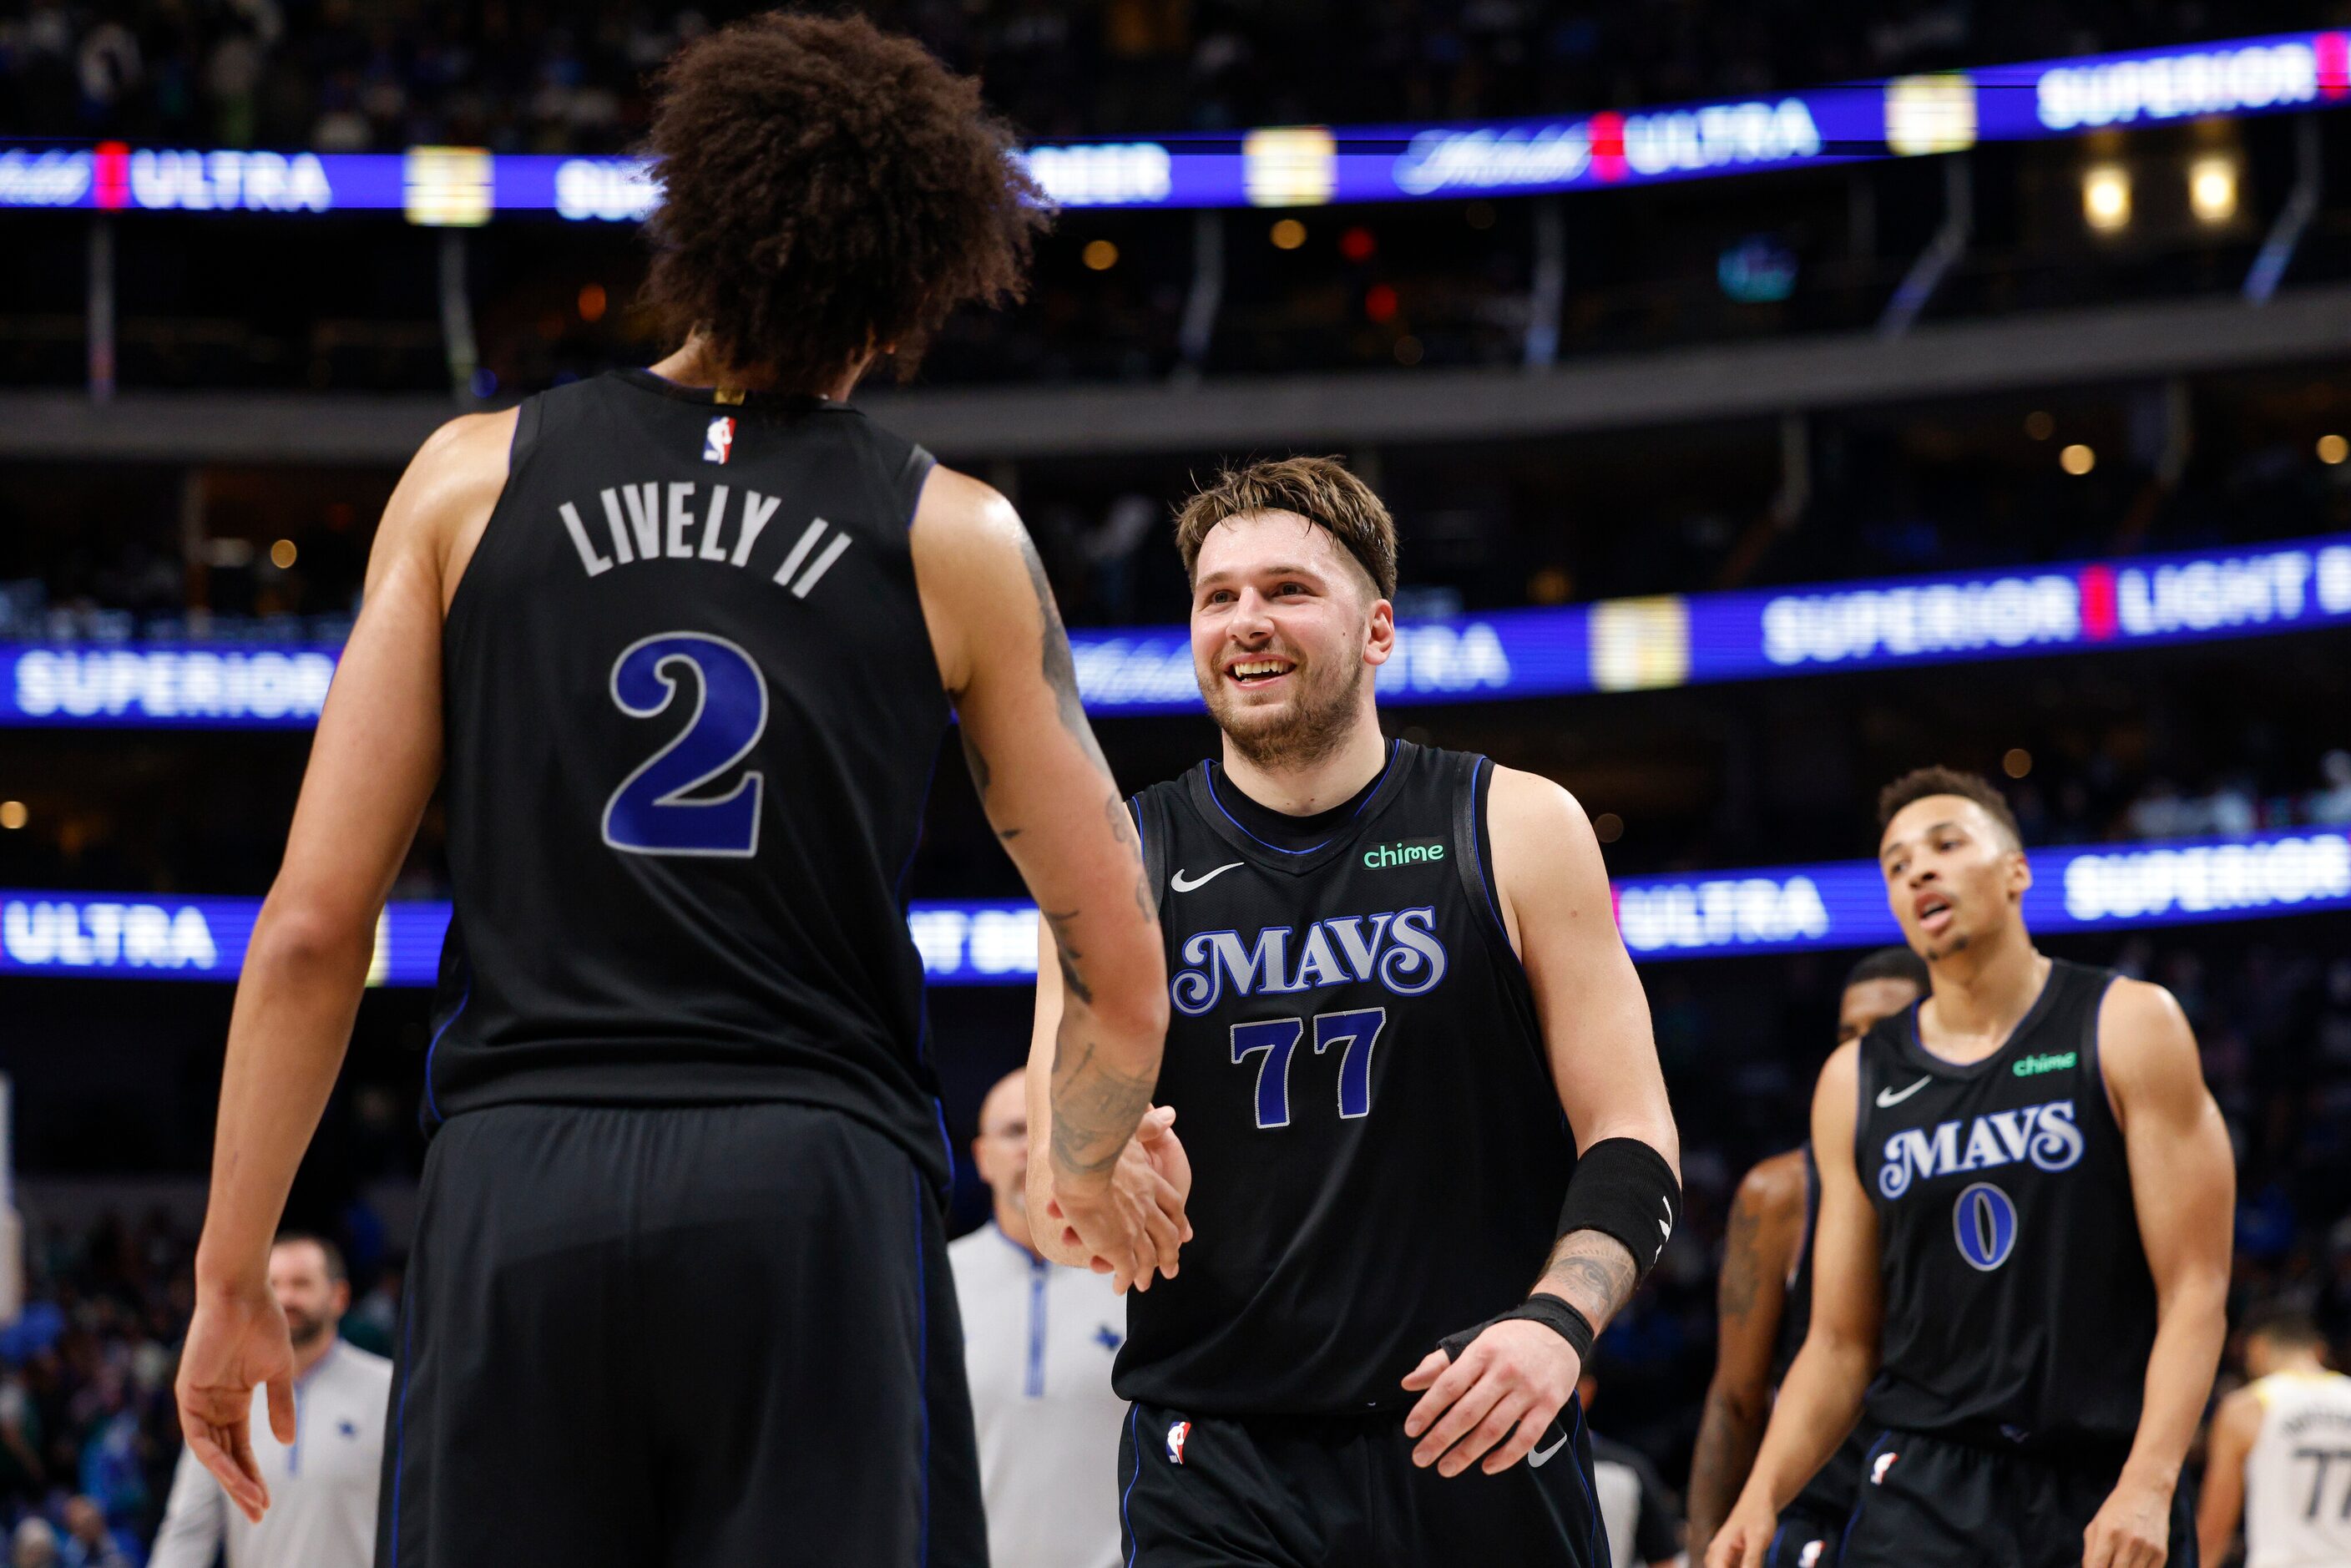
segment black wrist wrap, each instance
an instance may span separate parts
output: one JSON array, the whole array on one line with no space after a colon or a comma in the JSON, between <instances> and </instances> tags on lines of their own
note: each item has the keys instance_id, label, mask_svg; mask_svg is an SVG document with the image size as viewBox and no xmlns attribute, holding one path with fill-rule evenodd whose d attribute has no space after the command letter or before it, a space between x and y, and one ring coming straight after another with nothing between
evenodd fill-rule
<instances>
[{"instance_id":1,"label":"black wrist wrap","mask_svg":"<svg viewBox=\"0 0 2351 1568\"><path fill-rule=\"evenodd\" d=\"M1581 1311L1559 1297L1538 1293L1512 1310L1441 1340L1438 1344L1450 1360L1458 1360L1472 1341L1493 1324L1516 1319L1531 1320L1553 1330L1571 1344L1583 1362L1589 1361L1596 1335L1592 1324Z\"/></svg>"},{"instance_id":2,"label":"black wrist wrap","mask_svg":"<svg viewBox=\"0 0 2351 1568\"><path fill-rule=\"evenodd\" d=\"M1636 1282L1653 1269L1680 1214L1682 1192L1671 1166L1656 1150L1640 1140L1620 1137L1602 1140L1579 1155L1560 1217L1558 1233L1561 1238L1578 1230L1598 1230L1623 1244L1636 1263Z\"/></svg>"}]
</instances>

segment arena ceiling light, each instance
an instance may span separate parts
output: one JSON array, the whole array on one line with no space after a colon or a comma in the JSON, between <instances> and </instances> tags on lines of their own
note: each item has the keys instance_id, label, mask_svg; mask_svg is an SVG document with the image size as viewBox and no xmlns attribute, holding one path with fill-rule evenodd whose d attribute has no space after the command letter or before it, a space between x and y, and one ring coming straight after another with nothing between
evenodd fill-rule
<instances>
[{"instance_id":1,"label":"arena ceiling light","mask_svg":"<svg viewBox=\"0 0 2351 1568\"><path fill-rule=\"evenodd\" d=\"M2189 184L2191 209L2199 221L2213 227L2233 221L2239 210L2239 169L2235 159L2224 154L2206 154L2190 162Z\"/></svg>"},{"instance_id":2,"label":"arena ceiling light","mask_svg":"<svg viewBox=\"0 0 2351 1568\"><path fill-rule=\"evenodd\" d=\"M2090 228L2100 233L2116 233L2127 227L2132 218L2132 189L2129 172L2119 164L2103 163L2085 168L2082 181L2082 198L2085 219Z\"/></svg>"}]
</instances>

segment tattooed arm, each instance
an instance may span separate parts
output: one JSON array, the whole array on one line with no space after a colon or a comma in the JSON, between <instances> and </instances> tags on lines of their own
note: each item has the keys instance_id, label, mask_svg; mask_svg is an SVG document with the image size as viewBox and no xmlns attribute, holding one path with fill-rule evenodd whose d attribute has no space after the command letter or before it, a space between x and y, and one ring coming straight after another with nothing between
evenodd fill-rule
<instances>
[{"instance_id":1,"label":"tattooed arm","mask_svg":"<svg viewBox=\"0 0 2351 1568\"><path fill-rule=\"evenodd\" d=\"M943 683L956 701L967 759L989 821L1052 925L1055 967L1063 995L1039 1130L1061 1213L1092 1255L1106 1260L1121 1289L1160 1261L1147 1206L1112 1178L1155 1084L1167 1014L1164 956L1154 907L1146 893L1138 841L1081 706L1068 639L1032 544L1008 501L986 486L946 468L934 469L916 512L911 540L916 578Z\"/></svg>"},{"instance_id":2,"label":"tattooed arm","mask_svg":"<svg viewBox=\"0 0 2351 1568\"><path fill-rule=\"evenodd\" d=\"M1693 1561L1700 1561L1747 1478L1770 1415L1772 1362L1786 1301L1786 1283L1802 1238L1805 1179L1801 1150L1761 1160L1745 1177L1733 1202L1719 1284L1717 1361L1696 1442L1688 1489L1688 1549Z\"/></svg>"},{"instance_id":3,"label":"tattooed arm","mask_svg":"<svg viewBox=\"0 0 2351 1568\"><path fill-rule=\"evenodd\" d=\"M1560 787L1535 775L1496 767L1486 807L1499 915L1527 974L1556 1092L1579 1149L1615 1137L1645 1142L1678 1171L1678 1141L1656 1052L1645 994L1614 925L1612 898L1598 845L1583 809ZM1549 1327L1512 1319L1488 1327L1457 1362L1435 1352L1405 1379L1405 1387L1426 1392L1405 1421L1417 1462L1452 1477L1475 1464L1494 1474L1531 1453L1574 1389L1582 1368L1573 1347ZM1599 1332L1631 1297L1639 1270L1625 1245L1599 1232L1581 1229L1559 1239L1533 1289L1574 1306Z\"/></svg>"}]
</instances>

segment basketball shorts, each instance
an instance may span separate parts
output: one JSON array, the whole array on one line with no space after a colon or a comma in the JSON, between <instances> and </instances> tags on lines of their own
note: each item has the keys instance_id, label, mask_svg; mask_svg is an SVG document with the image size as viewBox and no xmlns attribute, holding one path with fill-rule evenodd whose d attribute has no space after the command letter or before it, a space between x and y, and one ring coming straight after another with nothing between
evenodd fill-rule
<instances>
[{"instance_id":1,"label":"basketball shorts","mask_svg":"<svg viewBox=\"0 0 2351 1568\"><path fill-rule=\"evenodd\" d=\"M2058 1464L2038 1457L1992 1450L1910 1432L1887 1430L1873 1443L1841 1552L1842 1568L2080 1568L2085 1531L2113 1490L2120 1465ZM2197 1568L2192 1499L2180 1488L2173 1499L2167 1568Z\"/></svg>"},{"instance_id":2,"label":"basketball shorts","mask_svg":"<svg viewBox=\"0 0 2351 1568\"><path fill-rule=\"evenodd\" d=\"M1594 1500L1590 1444L1579 1406L1573 1402L1560 1418L1568 1440L1540 1467L1523 1460L1496 1477L1473 1469L1451 1479L1413 1465L1401 1410L1364 1416L1214 1417L1137 1402L1123 1429L1119 1468L1125 1562L1133 1568L1424 1568L1433 1564L1509 1564L1512 1568L1607 1568L1610 1553Z\"/></svg>"},{"instance_id":3,"label":"basketball shorts","mask_svg":"<svg viewBox=\"0 0 2351 1568\"><path fill-rule=\"evenodd\" d=\"M1764 1557L1764 1568L1837 1568L1840 1544L1847 1520L1842 1513L1834 1517L1811 1508L1801 1499L1780 1515L1778 1529Z\"/></svg>"},{"instance_id":4,"label":"basketball shorts","mask_svg":"<svg viewBox=\"0 0 2351 1568\"><path fill-rule=\"evenodd\" d=\"M936 1197L909 1155L880 1133L840 1113L790 1103L670 1108L508 1105L453 1116L429 1145L405 1292L379 1513L377 1568L601 1568L803 1563L877 1568L985 1568L987 1553L974 1427L962 1365L963 1339Z\"/></svg>"}]
</instances>

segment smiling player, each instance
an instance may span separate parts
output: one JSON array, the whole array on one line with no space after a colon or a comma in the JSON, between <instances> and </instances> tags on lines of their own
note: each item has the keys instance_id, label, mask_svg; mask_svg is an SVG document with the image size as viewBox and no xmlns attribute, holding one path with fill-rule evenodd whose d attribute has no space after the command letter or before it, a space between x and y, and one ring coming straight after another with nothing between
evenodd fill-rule
<instances>
[{"instance_id":1,"label":"smiling player","mask_svg":"<svg viewBox=\"0 0 2351 1568\"><path fill-rule=\"evenodd\" d=\"M1812 1120L1822 1185L1811 1328L1784 1383L1749 1481L1706 1557L1709 1568L1761 1568L1771 1549L1778 1515L1842 1441L1865 1402L1873 1440L1843 1550L1842 1568L2150 1568L2195 1563L2194 1531L2178 1474L2210 1389L2224 1333L2234 1182L2231 1149L2179 1005L2161 988L2037 953L2021 913L2032 877L2010 808L1982 778L1934 767L1898 778L1881 796L1880 869L1906 941L1929 966L1931 995L1835 1051L1821 1074Z\"/></svg>"},{"instance_id":2,"label":"smiling player","mask_svg":"<svg viewBox=\"0 0 2351 1568\"><path fill-rule=\"evenodd\" d=\"M1300 457L1227 474L1184 507L1176 534L1192 581L1195 674L1224 737L1221 757L1134 800L1167 944L1174 1015L1154 1099L1176 1110L1194 1170L1181 1272L1133 1297L1114 1385L1133 1402L1119 1463L1129 1563L1144 1568L1201 1564L1601 1564L1606 1563L1575 1387L1584 1353L1656 1259L1679 1209L1676 1141L1641 988L1614 926L1602 856L1582 808L1552 782L1473 757L1382 738L1373 674L1395 650L1395 532L1378 498L1334 460ZM1040 985L1029 1093L1040 1105L1062 997L1049 967ZM1033 1213L1051 1201L1045 1159L1031 1157Z\"/></svg>"}]
</instances>

